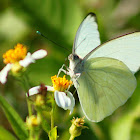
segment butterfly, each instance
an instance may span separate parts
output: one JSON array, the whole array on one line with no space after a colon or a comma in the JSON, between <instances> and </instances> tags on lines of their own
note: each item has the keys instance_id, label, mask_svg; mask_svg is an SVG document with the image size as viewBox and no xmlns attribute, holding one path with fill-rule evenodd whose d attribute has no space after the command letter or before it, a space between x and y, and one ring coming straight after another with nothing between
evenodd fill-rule
<instances>
[{"instance_id":1,"label":"butterfly","mask_svg":"<svg viewBox=\"0 0 140 140\"><path fill-rule=\"evenodd\" d=\"M65 71L62 67L60 70L68 74L71 78L77 91L81 106L84 113L87 118L88 119L93 122L97 122L101 121L106 117L112 114L118 107L123 105L131 96L136 88L137 82L134 73L139 70L140 62L140 32L136 32L124 35L111 40L105 43L100 44L100 36L98 30L98 26L96 20L96 15L93 13L89 13L80 25L77 31L72 51L68 58L70 63L69 64L69 68Z\"/></svg>"}]
</instances>

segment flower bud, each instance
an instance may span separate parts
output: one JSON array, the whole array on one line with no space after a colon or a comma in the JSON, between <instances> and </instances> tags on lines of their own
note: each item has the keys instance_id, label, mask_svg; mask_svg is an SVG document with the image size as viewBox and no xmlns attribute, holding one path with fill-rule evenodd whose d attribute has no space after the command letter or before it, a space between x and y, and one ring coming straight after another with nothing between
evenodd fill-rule
<instances>
[{"instance_id":1,"label":"flower bud","mask_svg":"<svg viewBox=\"0 0 140 140\"><path fill-rule=\"evenodd\" d=\"M35 127L39 126L41 122L41 118L38 116L33 115L31 116L26 118L26 123L29 129L33 127Z\"/></svg>"},{"instance_id":2,"label":"flower bud","mask_svg":"<svg viewBox=\"0 0 140 140\"><path fill-rule=\"evenodd\" d=\"M37 95L36 98L35 105L38 106L42 106L46 103L45 102L44 96L40 95Z\"/></svg>"},{"instance_id":3,"label":"flower bud","mask_svg":"<svg viewBox=\"0 0 140 140\"><path fill-rule=\"evenodd\" d=\"M83 126L85 122L84 123L84 118L75 118L77 119L73 118L71 122L72 122L72 124L70 128L69 129L69 133L72 135L70 136L74 138L80 136L81 134L82 129L87 128L89 128L87 126Z\"/></svg>"}]
</instances>

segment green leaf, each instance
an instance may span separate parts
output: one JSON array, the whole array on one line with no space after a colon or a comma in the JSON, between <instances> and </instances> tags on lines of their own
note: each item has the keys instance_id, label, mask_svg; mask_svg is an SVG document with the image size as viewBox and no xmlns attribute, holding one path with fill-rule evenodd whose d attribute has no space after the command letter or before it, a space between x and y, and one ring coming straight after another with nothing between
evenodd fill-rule
<instances>
[{"instance_id":1,"label":"green leaf","mask_svg":"<svg viewBox=\"0 0 140 140\"><path fill-rule=\"evenodd\" d=\"M55 126L49 133L49 139L52 140L57 140L58 136L57 135L57 126Z\"/></svg>"},{"instance_id":2,"label":"green leaf","mask_svg":"<svg viewBox=\"0 0 140 140\"><path fill-rule=\"evenodd\" d=\"M13 129L15 133L21 140L25 140L28 136L28 133L26 129L25 124L21 118L13 108L11 105L9 105L7 101L1 96L0 97L0 104L5 113L5 114Z\"/></svg>"},{"instance_id":3,"label":"green leaf","mask_svg":"<svg viewBox=\"0 0 140 140\"><path fill-rule=\"evenodd\" d=\"M47 133L49 133L50 129L51 129L49 125L45 119L42 119L42 126L43 130Z\"/></svg>"},{"instance_id":4,"label":"green leaf","mask_svg":"<svg viewBox=\"0 0 140 140\"><path fill-rule=\"evenodd\" d=\"M1 126L0 127L0 140L16 140L16 139L11 133Z\"/></svg>"}]
</instances>

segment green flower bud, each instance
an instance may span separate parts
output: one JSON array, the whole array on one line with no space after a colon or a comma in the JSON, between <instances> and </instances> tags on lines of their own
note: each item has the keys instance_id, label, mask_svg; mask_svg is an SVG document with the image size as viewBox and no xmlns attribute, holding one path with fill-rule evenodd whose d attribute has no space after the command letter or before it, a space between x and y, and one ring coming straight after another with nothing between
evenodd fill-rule
<instances>
[{"instance_id":1,"label":"green flower bud","mask_svg":"<svg viewBox=\"0 0 140 140\"><path fill-rule=\"evenodd\" d=\"M29 129L33 127L36 127L40 125L41 123L41 118L38 116L33 115L31 116L26 118L26 124Z\"/></svg>"},{"instance_id":2,"label":"green flower bud","mask_svg":"<svg viewBox=\"0 0 140 140\"><path fill-rule=\"evenodd\" d=\"M37 95L36 98L35 105L38 106L42 106L46 103L45 102L44 96L40 95Z\"/></svg>"},{"instance_id":3,"label":"green flower bud","mask_svg":"<svg viewBox=\"0 0 140 140\"><path fill-rule=\"evenodd\" d=\"M81 134L82 129L87 128L89 128L87 126L83 126L85 122L84 121L84 117L82 118L75 118L77 119L73 118L71 122L72 122L72 124L70 128L69 129L69 133L71 134L71 138L70 139L72 140L76 137L80 136Z\"/></svg>"}]
</instances>

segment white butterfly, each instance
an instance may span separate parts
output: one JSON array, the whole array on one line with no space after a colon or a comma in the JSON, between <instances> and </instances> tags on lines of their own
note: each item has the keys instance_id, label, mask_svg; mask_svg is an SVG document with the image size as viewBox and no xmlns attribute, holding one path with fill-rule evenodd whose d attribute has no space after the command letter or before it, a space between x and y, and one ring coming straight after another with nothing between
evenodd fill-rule
<instances>
[{"instance_id":1,"label":"white butterfly","mask_svg":"<svg viewBox=\"0 0 140 140\"><path fill-rule=\"evenodd\" d=\"M114 39L107 42L101 45L100 44L100 40L97 23L96 22L96 18L95 14L91 13L83 20L80 26L76 34L76 35L72 51L68 58L70 62L69 67L66 72L62 67L59 72L63 71L68 74L69 74L73 81L75 88L77 89L78 95L82 109L85 115L89 120L94 122L98 122L102 120L106 117L112 114L114 110L116 110L119 106L123 105L132 94L136 87L136 80L133 74L139 69L140 63L140 32L131 33Z\"/></svg>"}]
</instances>

